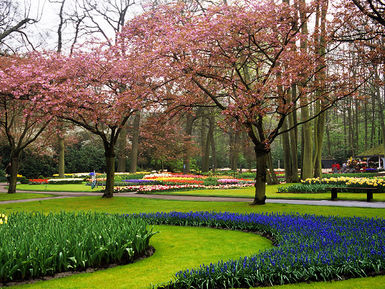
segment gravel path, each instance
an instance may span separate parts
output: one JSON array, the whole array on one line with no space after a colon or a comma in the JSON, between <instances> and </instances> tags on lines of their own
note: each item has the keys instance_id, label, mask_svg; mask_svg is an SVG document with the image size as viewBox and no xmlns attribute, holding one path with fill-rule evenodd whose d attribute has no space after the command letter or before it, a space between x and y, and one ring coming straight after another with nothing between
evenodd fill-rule
<instances>
[{"instance_id":1,"label":"gravel path","mask_svg":"<svg viewBox=\"0 0 385 289\"><path fill-rule=\"evenodd\" d=\"M302 205L331 206L354 207L377 208L385 208L385 202L350 201L342 200L333 201L329 200L303 200L281 199L267 199L266 204L275 203L285 204ZM115 196L127 197L170 200L193 201L218 202L246 202L251 203L254 199L248 198L222 197L212 197L192 196L170 195L146 194L136 194L134 191L129 193L123 193L115 194ZM87 196L102 196L102 193L90 192L53 192L21 191L17 192L27 193L48 194L55 195L55 197L37 198L18 200L0 201L0 204L15 203L38 201L53 199ZM0 193L5 193L6 191L5 187L7 183L0 183Z\"/></svg>"}]
</instances>

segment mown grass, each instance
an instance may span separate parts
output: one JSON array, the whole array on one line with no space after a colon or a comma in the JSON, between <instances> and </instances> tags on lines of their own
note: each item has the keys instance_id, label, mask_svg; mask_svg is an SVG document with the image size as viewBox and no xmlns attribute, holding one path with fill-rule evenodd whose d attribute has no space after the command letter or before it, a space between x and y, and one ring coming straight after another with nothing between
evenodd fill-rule
<instances>
[{"instance_id":1,"label":"mown grass","mask_svg":"<svg viewBox=\"0 0 385 289\"><path fill-rule=\"evenodd\" d=\"M198 190L182 191L162 192L158 192L154 194L171 195L178 195L201 196L230 197L253 198L255 194L255 187L247 187L245 188L234 189L218 190ZM292 185L290 184L281 184L279 185L268 185L266 188L266 197L273 199L286 199L319 200L328 200L332 197L330 192L326 193L278 193L278 187ZM359 200L366 201L366 193L338 193L338 199L345 200ZM374 201L385 201L385 194L378 194L374 193L373 198Z\"/></svg>"},{"instance_id":2,"label":"mown grass","mask_svg":"<svg viewBox=\"0 0 385 289\"><path fill-rule=\"evenodd\" d=\"M93 211L111 213L129 213L154 212L165 211L163 212L178 211L184 212L193 211L206 211L250 213L250 212L261 213L267 213L310 214L330 216L329 215L348 217L385 217L385 209L349 207L350 208L339 207L282 204L268 204L261 206L252 206L245 202L209 202L187 201L164 200L124 197L114 197L110 199L106 199L96 196L94 197L81 197L61 199L55 199L24 203L20 203L0 204L0 213L6 213L14 211L19 211L32 212L36 211L49 212L72 211Z\"/></svg>"},{"instance_id":3,"label":"mown grass","mask_svg":"<svg viewBox=\"0 0 385 289\"><path fill-rule=\"evenodd\" d=\"M242 235L233 235L223 236L230 231L213 230L213 239L205 241L205 237L211 229L203 229L203 235L198 232L201 228L162 227L156 227L161 233L154 236L151 243L157 250L154 256L136 263L93 273L85 273L50 281L46 281L20 287L23 288L113 288L145 288L151 282L168 281L177 271L220 259L228 259L258 251L259 240L250 240L248 234L237 232L230 232ZM332 207L279 204L269 204L262 206L251 206L246 202L201 202L161 200L136 198L116 197L109 199L104 199L95 196L48 200L24 203L0 204L0 213L6 213L14 211L25 211L30 212L35 211L50 212L71 211L92 211L116 213L130 213L167 211L223 211L246 213L250 212L267 213L292 213L326 215L373 217L385 217L385 209ZM307 284L298 284L281 287L285 288L384 288L385 275L373 278L366 278L329 283L322 282ZM248 252L231 254L242 247ZM210 254L218 250L224 255ZM360 285L356 287L354 280L358 280ZM246 246L239 244L245 240ZM231 247L227 252L225 247ZM195 244L202 247L194 247ZM189 259L193 258L195 263Z\"/></svg>"},{"instance_id":4,"label":"mown grass","mask_svg":"<svg viewBox=\"0 0 385 289\"><path fill-rule=\"evenodd\" d=\"M253 198L255 193L254 187L247 187L247 188L216 190L198 190L178 191L156 192L150 194L173 195L203 196L226 197ZM92 190L91 187L84 184L57 184L37 185L21 184L17 186L17 190L33 191L72 192L94 192L99 193L102 188L96 188ZM266 194L267 198L278 199L291 199L314 200L328 200L332 197L330 193L278 193L278 187L292 185L290 184L280 184L278 185L268 185L266 188ZM342 200L355 200L366 201L366 193L339 193L338 198ZM374 194L373 201L385 201L385 194Z\"/></svg>"},{"instance_id":5,"label":"mown grass","mask_svg":"<svg viewBox=\"0 0 385 289\"><path fill-rule=\"evenodd\" d=\"M83 184L32 184L34 185L26 184L18 184L17 186L17 190L24 191L40 191L44 192L45 191L50 192L48 191L57 192L100 192L102 189L102 187L98 187L93 189L89 186L85 185L85 183L81 183Z\"/></svg>"},{"instance_id":6,"label":"mown grass","mask_svg":"<svg viewBox=\"0 0 385 289\"><path fill-rule=\"evenodd\" d=\"M0 192L0 201L20 200L27 199L38 198L42 198L51 197L55 195L48 194L44 194L26 193L19 193L11 194Z\"/></svg>"}]
</instances>

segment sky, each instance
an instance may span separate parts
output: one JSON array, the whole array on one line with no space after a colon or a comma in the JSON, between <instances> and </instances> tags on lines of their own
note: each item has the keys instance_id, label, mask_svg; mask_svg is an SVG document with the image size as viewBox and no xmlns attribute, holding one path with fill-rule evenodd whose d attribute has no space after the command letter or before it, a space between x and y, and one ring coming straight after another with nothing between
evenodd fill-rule
<instances>
[{"instance_id":1,"label":"sky","mask_svg":"<svg viewBox=\"0 0 385 289\"><path fill-rule=\"evenodd\" d=\"M38 22L28 27L26 31L32 42L38 50L44 49L47 50L55 50L57 47L57 31L60 19L59 17L60 5L62 5L55 0L12 0L12 2L19 4L18 12L22 15L27 11L30 18L38 19ZM64 48L68 53L74 34L73 25L69 24L64 26L63 32L64 44ZM95 19L110 39L114 38L115 33L103 18L97 15ZM83 0L66 0L64 8L64 11L68 12L73 11L76 4L82 3ZM143 10L140 5L136 4L129 8L127 19L131 18L135 15L139 14ZM129 0L110 0L111 2L118 3L127 1ZM99 0L98 3L102 5L106 4L108 0ZM82 34L85 30L83 28L81 32ZM83 40L85 39L83 35Z\"/></svg>"}]
</instances>

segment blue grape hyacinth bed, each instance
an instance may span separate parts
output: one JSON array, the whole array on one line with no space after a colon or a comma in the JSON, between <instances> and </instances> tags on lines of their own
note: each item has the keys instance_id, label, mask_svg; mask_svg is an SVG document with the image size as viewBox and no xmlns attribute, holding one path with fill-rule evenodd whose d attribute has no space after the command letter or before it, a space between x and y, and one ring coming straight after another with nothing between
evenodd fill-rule
<instances>
[{"instance_id":1,"label":"blue grape hyacinth bed","mask_svg":"<svg viewBox=\"0 0 385 289\"><path fill-rule=\"evenodd\" d=\"M354 277L361 277L385 273L385 219L381 219L329 217L310 215L259 214L247 214L204 212L191 212L187 213L172 212L168 213L139 214L135 216L146 219L150 224L162 224L192 226L203 226L248 231L259 233L271 239L276 246L275 248L235 260L222 260L215 264L202 265L198 268L177 272L174 280L158 288L231 288L265 286L277 284L294 283L308 281L316 281L339 280Z\"/></svg>"}]
</instances>

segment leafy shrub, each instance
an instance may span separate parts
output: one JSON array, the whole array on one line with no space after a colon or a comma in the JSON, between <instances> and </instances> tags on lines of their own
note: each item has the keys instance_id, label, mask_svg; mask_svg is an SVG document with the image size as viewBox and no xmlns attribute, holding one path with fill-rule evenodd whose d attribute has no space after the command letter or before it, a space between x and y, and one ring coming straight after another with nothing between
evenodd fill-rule
<instances>
[{"instance_id":1,"label":"leafy shrub","mask_svg":"<svg viewBox=\"0 0 385 289\"><path fill-rule=\"evenodd\" d=\"M174 279L167 284L157 288L246 288L260 286L271 286L279 284L339 279L350 277L360 277L382 273L385 269L385 220L381 219L326 217L310 215L250 214L203 212L191 212L187 213L172 212L168 213L141 214L136 216L142 218L153 224L162 224L190 226L204 226L237 230L244 230L261 233L271 238L277 247L254 255L226 261L220 261L216 264L202 265L198 268L177 272Z\"/></svg>"},{"instance_id":2,"label":"leafy shrub","mask_svg":"<svg viewBox=\"0 0 385 289\"><path fill-rule=\"evenodd\" d=\"M80 143L70 146L66 148L65 159L65 163L66 171L71 172L80 172L105 171L105 162L104 149L102 144L96 140L91 143Z\"/></svg>"},{"instance_id":3,"label":"leafy shrub","mask_svg":"<svg viewBox=\"0 0 385 289\"><path fill-rule=\"evenodd\" d=\"M78 214L61 212L63 213L45 215L41 213L28 214L24 213L15 213L8 216L8 223L0 226L0 282L4 282L30 279L66 271L84 270L89 267L99 267L114 263L129 263L139 256L144 254L149 245L149 240L156 233L146 229L146 224L144 220L129 218L123 218L118 215L110 215L99 213L86 213Z\"/></svg>"},{"instance_id":4,"label":"leafy shrub","mask_svg":"<svg viewBox=\"0 0 385 289\"><path fill-rule=\"evenodd\" d=\"M18 177L17 180L22 184L28 184L29 182L29 180L24 176L20 177Z\"/></svg>"},{"instance_id":5,"label":"leafy shrub","mask_svg":"<svg viewBox=\"0 0 385 289\"><path fill-rule=\"evenodd\" d=\"M256 172L242 172L244 173L239 173L237 174L237 178L251 179L255 179L256 175Z\"/></svg>"},{"instance_id":6,"label":"leafy shrub","mask_svg":"<svg viewBox=\"0 0 385 289\"><path fill-rule=\"evenodd\" d=\"M116 174L115 176L115 180L120 181L132 179L141 179L148 173L132 173L128 174Z\"/></svg>"}]
</instances>

